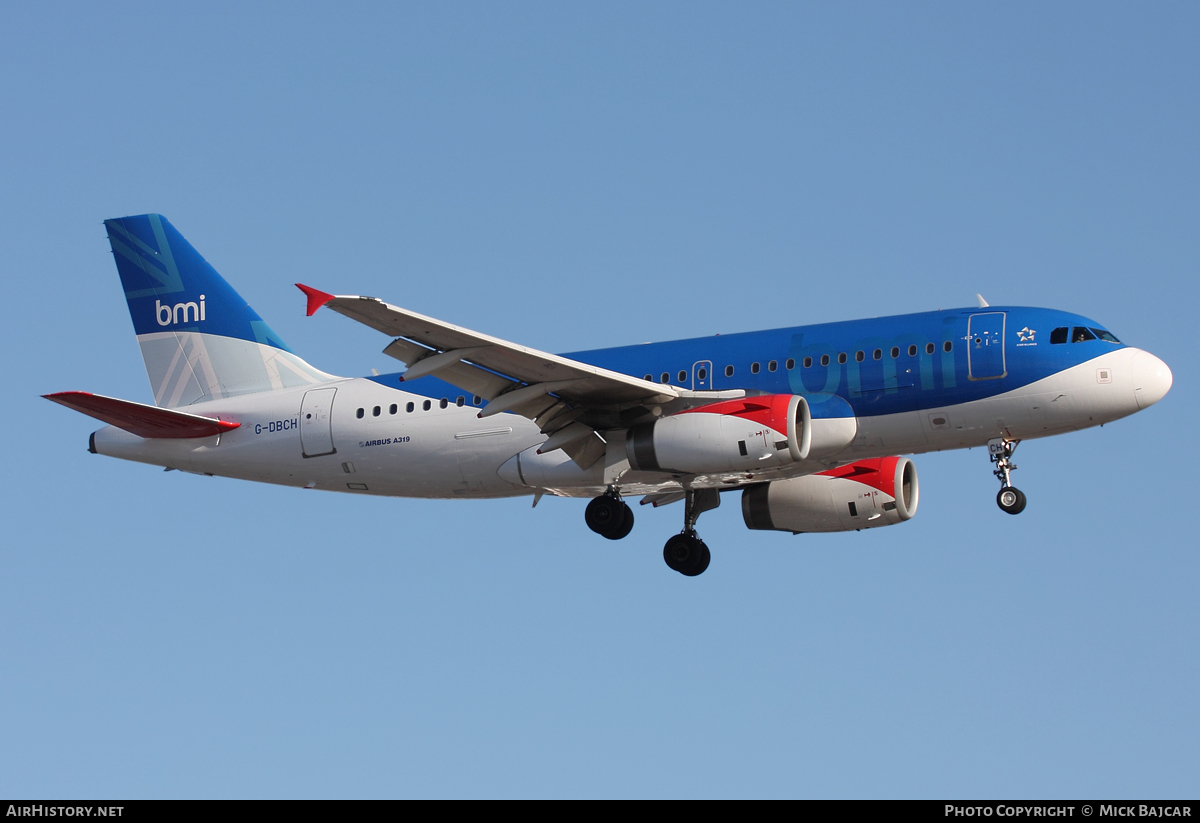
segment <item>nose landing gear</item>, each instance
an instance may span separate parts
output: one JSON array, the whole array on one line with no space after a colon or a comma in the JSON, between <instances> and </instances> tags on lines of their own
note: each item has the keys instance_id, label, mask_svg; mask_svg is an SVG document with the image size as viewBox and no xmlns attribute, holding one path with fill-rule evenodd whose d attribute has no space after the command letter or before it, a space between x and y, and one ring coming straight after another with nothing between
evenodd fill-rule
<instances>
[{"instance_id":1,"label":"nose landing gear","mask_svg":"<svg viewBox=\"0 0 1200 823\"><path fill-rule=\"evenodd\" d=\"M988 443L990 461L996 466L993 473L1003 486L997 496L997 505L1005 512L1013 515L1018 514L1025 509L1027 501L1025 494L1011 485L1010 472L1017 469L1016 464L1012 463L1011 458L1020 441L1012 441L1001 438L995 438Z\"/></svg>"},{"instance_id":2,"label":"nose landing gear","mask_svg":"<svg viewBox=\"0 0 1200 823\"><path fill-rule=\"evenodd\" d=\"M614 489L603 495L593 499L588 505L585 511L585 522L591 530L610 540L618 540L627 536L632 530L634 523L634 514L628 505L622 501L618 493Z\"/></svg>"}]
</instances>

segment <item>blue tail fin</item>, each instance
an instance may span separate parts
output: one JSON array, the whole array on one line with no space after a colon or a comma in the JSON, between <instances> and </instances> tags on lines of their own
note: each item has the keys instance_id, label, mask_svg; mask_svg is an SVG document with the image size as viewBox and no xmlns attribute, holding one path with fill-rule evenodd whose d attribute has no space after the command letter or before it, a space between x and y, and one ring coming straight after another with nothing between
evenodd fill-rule
<instances>
[{"instance_id":1,"label":"blue tail fin","mask_svg":"<svg viewBox=\"0 0 1200 823\"><path fill-rule=\"evenodd\" d=\"M327 381L334 378L311 367L292 351L162 215L148 214L104 221L157 405L174 407L230 396Z\"/></svg>"}]
</instances>

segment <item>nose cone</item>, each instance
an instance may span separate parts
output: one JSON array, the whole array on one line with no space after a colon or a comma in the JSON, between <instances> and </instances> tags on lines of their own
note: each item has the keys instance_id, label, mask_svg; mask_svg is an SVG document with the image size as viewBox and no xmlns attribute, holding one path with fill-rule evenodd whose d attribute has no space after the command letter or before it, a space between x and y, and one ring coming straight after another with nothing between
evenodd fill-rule
<instances>
[{"instance_id":1,"label":"nose cone","mask_svg":"<svg viewBox=\"0 0 1200 823\"><path fill-rule=\"evenodd\" d=\"M1172 385L1173 377L1171 370L1161 359L1145 351L1138 351L1132 361L1132 369L1134 380L1134 393L1139 409L1144 409L1162 399L1168 392Z\"/></svg>"}]
</instances>

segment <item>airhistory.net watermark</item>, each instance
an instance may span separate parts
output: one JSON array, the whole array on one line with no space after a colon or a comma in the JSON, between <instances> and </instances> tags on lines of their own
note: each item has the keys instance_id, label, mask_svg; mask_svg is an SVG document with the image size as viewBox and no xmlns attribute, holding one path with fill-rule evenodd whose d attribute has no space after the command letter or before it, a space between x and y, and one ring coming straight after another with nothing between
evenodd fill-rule
<instances>
[{"instance_id":1,"label":"airhistory.net watermark","mask_svg":"<svg viewBox=\"0 0 1200 823\"><path fill-rule=\"evenodd\" d=\"M34 804L24 805L8 804L5 814L6 817L123 817L124 806L87 806Z\"/></svg>"}]
</instances>

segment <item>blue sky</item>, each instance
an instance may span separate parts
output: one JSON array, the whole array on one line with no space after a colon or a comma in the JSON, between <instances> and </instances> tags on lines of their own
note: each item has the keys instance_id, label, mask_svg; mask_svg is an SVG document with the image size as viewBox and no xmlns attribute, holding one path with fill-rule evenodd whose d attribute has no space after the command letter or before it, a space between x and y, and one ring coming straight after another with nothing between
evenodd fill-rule
<instances>
[{"instance_id":1,"label":"blue sky","mask_svg":"<svg viewBox=\"0 0 1200 823\"><path fill-rule=\"evenodd\" d=\"M0 320L9 379L0 582L0 797L446 796L1195 797L1200 789L1200 613L1191 493L1197 450L1194 311L1200 255L1200 12L1194 4L1039 4L202 4L26 4L9 7L0 37L0 237L8 264ZM979 291L991 302L1079 311L1169 362L1176 385L1159 406L1104 428L1021 445L1015 481L1031 498L1019 518L1001 514L983 450L917 456L922 504L914 521L876 532L796 536L747 532L732 498L699 523L715 558L705 576L688 580L665 569L660 548L683 512L639 509L634 534L616 545L585 530L581 500L433 501L361 499L172 473L86 454L90 421L37 396L73 388L149 402L151 397L101 223L106 217L163 212L301 356L335 374L395 369L378 334L328 312L306 319L297 280L332 292L364 294L552 352L969 305Z\"/></svg>"}]
</instances>

